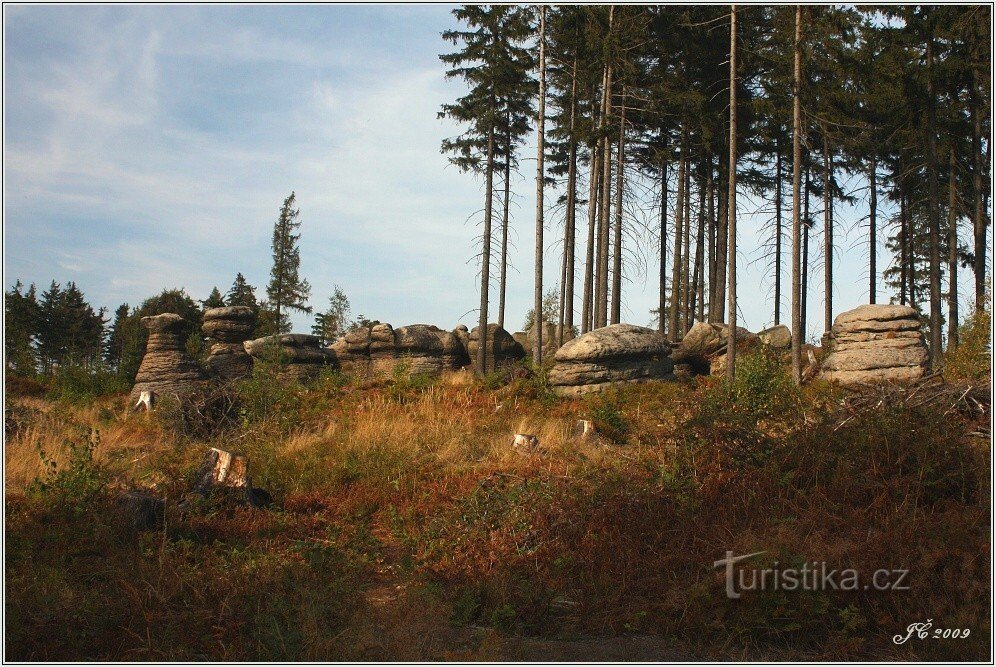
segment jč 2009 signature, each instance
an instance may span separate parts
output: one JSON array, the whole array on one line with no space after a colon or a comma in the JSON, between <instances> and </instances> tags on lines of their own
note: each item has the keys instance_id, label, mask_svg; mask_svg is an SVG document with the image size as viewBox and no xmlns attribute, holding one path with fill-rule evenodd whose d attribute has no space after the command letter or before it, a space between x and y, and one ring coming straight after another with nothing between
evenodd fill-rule
<instances>
[{"instance_id":1,"label":"j\u010d 2009 signature","mask_svg":"<svg viewBox=\"0 0 996 667\"><path fill-rule=\"evenodd\" d=\"M910 624L906 629L906 635L900 634L894 636L893 640L895 644L902 644L914 637L921 640L930 638L937 639L951 639L964 638L968 637L971 631L970 629L955 629L935 628L931 631L932 625L932 619L927 619L927 622L919 622Z\"/></svg>"}]
</instances>

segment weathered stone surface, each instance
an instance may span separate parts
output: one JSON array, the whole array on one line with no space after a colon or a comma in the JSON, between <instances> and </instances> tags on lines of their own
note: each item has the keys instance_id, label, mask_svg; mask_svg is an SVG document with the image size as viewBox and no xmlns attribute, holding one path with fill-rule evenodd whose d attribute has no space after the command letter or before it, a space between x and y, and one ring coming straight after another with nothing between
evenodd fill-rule
<instances>
[{"instance_id":1,"label":"weathered stone surface","mask_svg":"<svg viewBox=\"0 0 996 667\"><path fill-rule=\"evenodd\" d=\"M366 326L351 330L330 346L342 370L355 374L385 377L392 375L398 367L411 375L422 374L437 376L446 370L454 370L466 364L464 349L455 333L445 331L433 325L416 324L394 329L389 325L376 322Z\"/></svg>"},{"instance_id":2,"label":"weathered stone surface","mask_svg":"<svg viewBox=\"0 0 996 667\"><path fill-rule=\"evenodd\" d=\"M206 378L206 374L197 362L186 352L183 328L187 321L173 312L159 315L143 317L140 323L150 332L145 354L138 370L130 397L131 402L137 402L143 391L150 391L157 399L165 397L181 398L197 388Z\"/></svg>"},{"instance_id":3,"label":"weathered stone surface","mask_svg":"<svg viewBox=\"0 0 996 667\"><path fill-rule=\"evenodd\" d=\"M787 350L791 348L791 331L786 325L777 325L760 331L757 335L761 342L771 348L779 350Z\"/></svg>"},{"instance_id":4,"label":"weathered stone surface","mask_svg":"<svg viewBox=\"0 0 996 667\"><path fill-rule=\"evenodd\" d=\"M336 356L333 351L320 347L320 340L317 336L302 334L280 334L247 341L243 344L246 352L253 357L254 363L264 361L279 364L279 374L286 378L298 381L306 381L316 376L324 366L336 366Z\"/></svg>"},{"instance_id":5,"label":"weathered stone surface","mask_svg":"<svg viewBox=\"0 0 996 667\"><path fill-rule=\"evenodd\" d=\"M574 396L603 390L615 384L673 379L673 363L670 357L671 345L658 331L629 324L616 324L589 332L564 344L555 354L555 364L549 375L549 381L554 391L562 395Z\"/></svg>"},{"instance_id":6,"label":"weathered stone surface","mask_svg":"<svg viewBox=\"0 0 996 667\"><path fill-rule=\"evenodd\" d=\"M246 351L243 344L251 336L256 324L256 314L251 308L244 306L234 306L209 309L204 313L203 334L213 341L206 362L211 376L224 380L231 380L244 377L251 373L252 365L252 358Z\"/></svg>"},{"instance_id":7,"label":"weathered stone surface","mask_svg":"<svg viewBox=\"0 0 996 667\"><path fill-rule=\"evenodd\" d=\"M543 359L552 358L561 346L557 344L557 326L549 322L544 322L542 339ZM524 349L526 356L531 356L537 329L536 324L526 332L517 332L512 336ZM564 334L564 344L573 339L574 335L572 331L565 329Z\"/></svg>"},{"instance_id":8,"label":"weathered stone surface","mask_svg":"<svg viewBox=\"0 0 996 667\"><path fill-rule=\"evenodd\" d=\"M686 334L671 355L675 363L687 364L696 374L707 375L717 370L721 364L715 363L717 357L724 356L728 347L729 326L725 324L701 322L696 322ZM758 340L758 336L741 327L737 327L737 339L738 351L744 349Z\"/></svg>"},{"instance_id":9,"label":"weathered stone surface","mask_svg":"<svg viewBox=\"0 0 996 667\"><path fill-rule=\"evenodd\" d=\"M515 364L526 356L526 350L512 336L509 332L493 323L487 325L486 340L485 372L489 372ZM476 363L478 349L480 342L480 327L478 326L471 331L467 339L466 348L468 359L471 364Z\"/></svg>"},{"instance_id":10,"label":"weathered stone surface","mask_svg":"<svg viewBox=\"0 0 996 667\"><path fill-rule=\"evenodd\" d=\"M845 385L881 381L911 381L924 377L929 357L920 329L916 311L909 306L868 304L838 315L832 328L832 353L824 360L820 373L822 378Z\"/></svg>"}]
</instances>

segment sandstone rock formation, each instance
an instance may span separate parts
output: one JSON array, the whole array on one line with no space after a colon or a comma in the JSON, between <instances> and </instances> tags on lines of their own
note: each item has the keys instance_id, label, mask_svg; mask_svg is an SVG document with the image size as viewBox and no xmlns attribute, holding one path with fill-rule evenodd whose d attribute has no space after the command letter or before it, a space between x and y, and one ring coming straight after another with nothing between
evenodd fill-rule
<instances>
[{"instance_id":1,"label":"sandstone rock formation","mask_svg":"<svg viewBox=\"0 0 996 667\"><path fill-rule=\"evenodd\" d=\"M150 331L145 354L138 370L130 397L132 403L136 402L144 391L150 391L158 399L169 397L180 398L197 388L200 383L206 379L206 373L186 350L184 333L185 319L171 312L159 315L143 317L140 324Z\"/></svg>"},{"instance_id":2,"label":"sandstone rock formation","mask_svg":"<svg viewBox=\"0 0 996 667\"><path fill-rule=\"evenodd\" d=\"M549 322L544 322L542 342L544 360L553 357L560 346L557 343L556 332L557 334L557 325ZM515 332L512 337L524 350L527 357L531 357L535 340L536 324L526 332ZM564 333L564 344L574 338L574 333L565 328Z\"/></svg>"},{"instance_id":3,"label":"sandstone rock formation","mask_svg":"<svg viewBox=\"0 0 996 667\"><path fill-rule=\"evenodd\" d=\"M255 363L266 362L279 364L279 375L292 379L302 381L314 378L324 366L334 366L336 358L333 352L320 346L320 340L317 336L302 334L280 334L247 341L243 344L246 352L251 355Z\"/></svg>"},{"instance_id":4,"label":"sandstone rock formation","mask_svg":"<svg viewBox=\"0 0 996 667\"><path fill-rule=\"evenodd\" d=\"M725 355L728 344L729 326L725 324L701 322L696 322L686 334L671 356L675 364L681 364L683 368L694 374L705 375L718 372L725 367ZM737 327L737 343L739 351L756 342L758 336L741 327Z\"/></svg>"},{"instance_id":5,"label":"sandstone rock formation","mask_svg":"<svg viewBox=\"0 0 996 667\"><path fill-rule=\"evenodd\" d=\"M494 323L487 325L485 372L490 372L516 363L526 356L526 350L513 338L511 334ZM475 364L480 340L480 327L478 326L471 331L466 342L466 349L469 363Z\"/></svg>"},{"instance_id":6,"label":"sandstone rock formation","mask_svg":"<svg viewBox=\"0 0 996 667\"><path fill-rule=\"evenodd\" d=\"M233 306L208 309L204 314L203 333L213 341L206 362L211 375L222 380L231 380L243 377L251 373L252 365L252 358L245 350L243 343L250 338L256 323L256 315L249 306Z\"/></svg>"},{"instance_id":7,"label":"sandstone rock formation","mask_svg":"<svg viewBox=\"0 0 996 667\"><path fill-rule=\"evenodd\" d=\"M777 325L760 331L757 335L761 342L771 348L778 350L789 350L791 347L791 330L785 325Z\"/></svg>"},{"instance_id":8,"label":"sandstone rock formation","mask_svg":"<svg viewBox=\"0 0 996 667\"><path fill-rule=\"evenodd\" d=\"M556 393L568 396L576 396L602 390L614 384L672 379L673 363L670 357L671 346L667 339L657 331L629 324L616 324L591 331L564 344L555 355L556 363L549 375L549 381Z\"/></svg>"},{"instance_id":9,"label":"sandstone rock formation","mask_svg":"<svg viewBox=\"0 0 996 667\"><path fill-rule=\"evenodd\" d=\"M912 381L925 376L929 356L923 338L917 313L912 307L901 305L868 304L838 315L832 328L832 352L823 362L820 377L845 385L886 380L895 381Z\"/></svg>"},{"instance_id":10,"label":"sandstone rock formation","mask_svg":"<svg viewBox=\"0 0 996 667\"><path fill-rule=\"evenodd\" d=\"M456 370L467 363L463 345L455 332L448 332L432 325L416 324L394 329L388 324L376 322L367 326L359 327L348 332L330 347L343 371L356 374L388 377L399 367L411 375L422 374L437 376L445 370Z\"/></svg>"}]
</instances>

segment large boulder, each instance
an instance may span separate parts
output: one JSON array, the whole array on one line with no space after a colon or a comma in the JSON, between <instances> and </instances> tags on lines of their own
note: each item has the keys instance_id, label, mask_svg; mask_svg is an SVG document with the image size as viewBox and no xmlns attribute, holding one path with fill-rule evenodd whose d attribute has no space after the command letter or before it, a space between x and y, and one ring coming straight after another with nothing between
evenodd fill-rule
<instances>
[{"instance_id":1,"label":"large boulder","mask_svg":"<svg viewBox=\"0 0 996 667\"><path fill-rule=\"evenodd\" d=\"M148 391L158 398L171 397L179 399L197 389L206 379L206 374L197 362L186 350L184 330L187 321L178 314L166 313L161 315L142 317L141 323L149 332L146 351L136 375L135 383L130 396L132 402L136 402L144 391Z\"/></svg>"},{"instance_id":2,"label":"large boulder","mask_svg":"<svg viewBox=\"0 0 996 667\"><path fill-rule=\"evenodd\" d=\"M485 341L486 350L485 373L513 365L523 359L526 355L526 351L521 344L516 341L511 334L496 323L492 323L487 326ZM481 338L479 325L471 331L466 341L466 349L470 364L476 364L477 355Z\"/></svg>"},{"instance_id":3,"label":"large boulder","mask_svg":"<svg viewBox=\"0 0 996 667\"><path fill-rule=\"evenodd\" d=\"M555 364L549 375L550 384L556 393L567 396L576 396L603 390L615 384L673 379L673 363L670 357L671 345L665 337L655 330L629 324L616 324L591 331L564 344L555 354Z\"/></svg>"},{"instance_id":4,"label":"large boulder","mask_svg":"<svg viewBox=\"0 0 996 667\"><path fill-rule=\"evenodd\" d=\"M785 325L780 324L760 331L757 335L761 342L770 348L777 350L790 350L792 341L791 330Z\"/></svg>"},{"instance_id":5,"label":"large boulder","mask_svg":"<svg viewBox=\"0 0 996 667\"><path fill-rule=\"evenodd\" d=\"M304 381L314 378L325 366L336 366L336 357L333 352L320 346L320 339L316 336L304 334L280 334L255 339L243 343L244 349L253 359L255 363L263 362L276 364L279 375L297 381Z\"/></svg>"},{"instance_id":6,"label":"large boulder","mask_svg":"<svg viewBox=\"0 0 996 667\"><path fill-rule=\"evenodd\" d=\"M838 315L831 330L831 353L823 362L820 374L822 378L845 385L882 381L912 381L922 378L926 373L929 356L920 328L921 324L916 309L903 305L868 304Z\"/></svg>"},{"instance_id":7,"label":"large boulder","mask_svg":"<svg viewBox=\"0 0 996 667\"><path fill-rule=\"evenodd\" d=\"M252 365L252 358L245 350L243 343L250 338L256 324L256 313L248 306L233 306L208 309L204 314L202 331L212 342L206 362L211 375L222 380L231 380L244 377L251 373Z\"/></svg>"},{"instance_id":8,"label":"large boulder","mask_svg":"<svg viewBox=\"0 0 996 667\"><path fill-rule=\"evenodd\" d=\"M416 324L394 329L388 324L374 323L351 330L330 346L342 370L355 374L388 377L399 367L410 375L423 374L437 376L445 370L454 370L466 364L464 348L455 332L445 331L433 325Z\"/></svg>"},{"instance_id":9,"label":"large boulder","mask_svg":"<svg viewBox=\"0 0 996 667\"><path fill-rule=\"evenodd\" d=\"M672 355L673 362L688 368L692 373L706 375L724 368L725 357L729 340L729 325L720 323L696 322L684 336ZM757 341L758 336L741 327L737 327L737 351L745 349Z\"/></svg>"}]
</instances>

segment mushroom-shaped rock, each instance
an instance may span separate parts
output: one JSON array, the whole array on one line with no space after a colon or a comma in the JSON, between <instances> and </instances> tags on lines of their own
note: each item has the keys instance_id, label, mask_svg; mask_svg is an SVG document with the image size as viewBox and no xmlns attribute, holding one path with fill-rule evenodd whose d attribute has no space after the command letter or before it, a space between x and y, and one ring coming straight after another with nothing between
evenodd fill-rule
<instances>
[{"instance_id":1,"label":"mushroom-shaped rock","mask_svg":"<svg viewBox=\"0 0 996 667\"><path fill-rule=\"evenodd\" d=\"M516 363L526 356L526 350L513 338L511 334L496 323L492 323L487 325L486 343L485 372L490 372ZM471 364L476 364L478 349L480 342L480 327L478 326L471 331L467 340L467 353Z\"/></svg>"},{"instance_id":2,"label":"mushroom-shaped rock","mask_svg":"<svg viewBox=\"0 0 996 667\"><path fill-rule=\"evenodd\" d=\"M143 317L140 322L149 332L146 351L136 375L135 384L129 397L133 405L145 391L158 398L167 397L181 398L197 388L206 378L205 372L186 350L184 332L186 320L176 313L167 313L159 315Z\"/></svg>"},{"instance_id":3,"label":"mushroom-shaped rock","mask_svg":"<svg viewBox=\"0 0 996 667\"><path fill-rule=\"evenodd\" d=\"M343 370L355 374L389 377L399 368L410 375L423 374L437 376L445 370L457 369L466 363L466 355L458 337L433 325L415 324L393 329L390 324L373 323L349 331L330 346Z\"/></svg>"},{"instance_id":4,"label":"mushroom-shaped rock","mask_svg":"<svg viewBox=\"0 0 996 667\"><path fill-rule=\"evenodd\" d=\"M673 363L670 358L671 346L665 337L655 330L629 324L616 324L591 331L564 344L555 355L555 364L549 375L549 381L555 392L562 395L575 396L602 390L614 384L673 379Z\"/></svg>"},{"instance_id":5,"label":"mushroom-shaped rock","mask_svg":"<svg viewBox=\"0 0 996 667\"><path fill-rule=\"evenodd\" d=\"M333 351L320 346L320 339L316 336L304 334L279 334L255 339L244 343L245 351L252 356L255 363L266 362L278 364L278 373L287 378L302 381L315 377L324 366L336 366L336 356Z\"/></svg>"},{"instance_id":6,"label":"mushroom-shaped rock","mask_svg":"<svg viewBox=\"0 0 996 667\"><path fill-rule=\"evenodd\" d=\"M845 385L881 381L912 381L922 378L926 373L929 356L921 331L917 311L911 307L903 305L868 304L838 315L831 330L832 351L822 364L820 377Z\"/></svg>"},{"instance_id":7,"label":"mushroom-shaped rock","mask_svg":"<svg viewBox=\"0 0 996 667\"><path fill-rule=\"evenodd\" d=\"M207 337L213 341L206 362L212 376L225 380L236 379L248 375L252 368L252 357L246 352L243 343L250 338L256 324L256 313L248 306L232 306L208 309L204 312L202 330Z\"/></svg>"}]
</instances>

